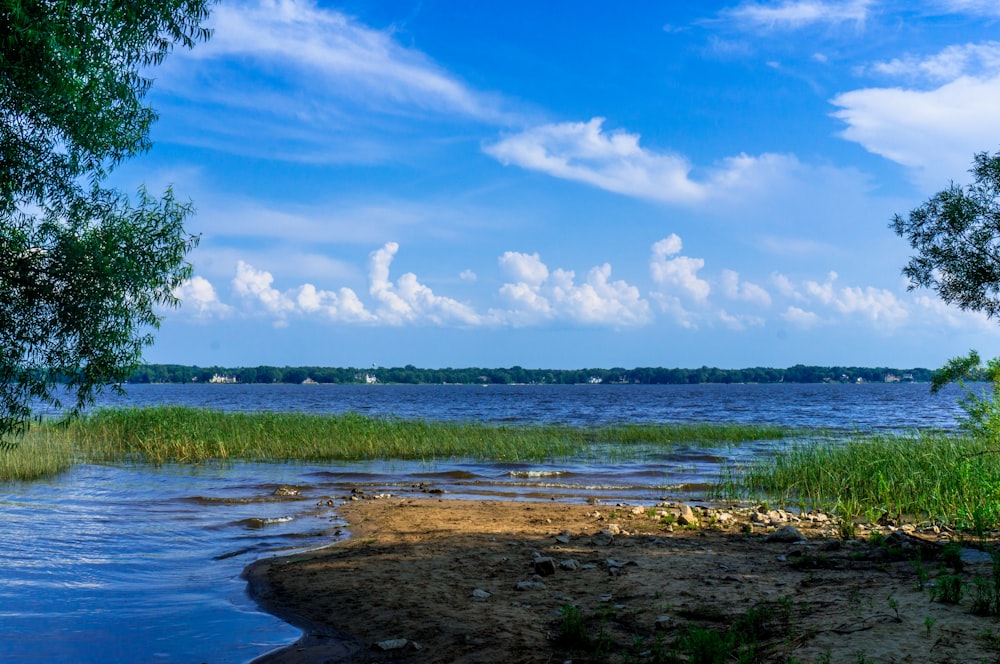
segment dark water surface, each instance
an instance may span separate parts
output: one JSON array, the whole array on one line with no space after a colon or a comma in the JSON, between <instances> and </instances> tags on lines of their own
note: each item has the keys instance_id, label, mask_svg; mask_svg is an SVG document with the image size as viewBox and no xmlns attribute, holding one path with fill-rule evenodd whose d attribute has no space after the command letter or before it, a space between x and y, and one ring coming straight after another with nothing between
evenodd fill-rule
<instances>
[{"instance_id":1,"label":"dark water surface","mask_svg":"<svg viewBox=\"0 0 1000 664\"><path fill-rule=\"evenodd\" d=\"M716 478L721 462L769 453L779 442L764 442L713 450L685 446L611 464L579 459L539 464L378 462L323 464L232 464L225 467L163 467L79 466L59 478L40 482L0 484L0 520L5 538L0 550L0 662L245 662L296 639L298 631L255 608L238 574L258 557L323 545L342 537L335 508L355 487L367 493L416 494L438 488L453 497L549 498L646 504L668 497L688 497ZM848 431L909 431L922 427L954 429L958 390L931 396L926 384L774 385L620 386L527 386L129 385L127 397L105 397L104 405L178 404L218 409L360 413L411 418L590 425L623 422L757 422ZM274 495L281 485L295 488L297 496Z\"/></svg>"}]
</instances>

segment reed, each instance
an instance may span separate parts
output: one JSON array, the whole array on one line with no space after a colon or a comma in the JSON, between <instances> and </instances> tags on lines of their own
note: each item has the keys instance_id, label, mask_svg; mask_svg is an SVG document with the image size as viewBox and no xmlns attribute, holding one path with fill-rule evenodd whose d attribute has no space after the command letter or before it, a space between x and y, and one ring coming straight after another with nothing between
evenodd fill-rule
<instances>
[{"instance_id":1,"label":"reed","mask_svg":"<svg viewBox=\"0 0 1000 664\"><path fill-rule=\"evenodd\" d=\"M31 429L28 433L11 440L9 445L0 451L0 481L28 481L59 474L67 470L73 465L75 457L73 446L64 428L54 424L49 424Z\"/></svg>"},{"instance_id":2,"label":"reed","mask_svg":"<svg viewBox=\"0 0 1000 664\"><path fill-rule=\"evenodd\" d=\"M483 423L374 418L352 413L333 415L264 412L236 413L178 407L104 410L75 422L70 428L79 448L88 459L109 461L126 460L153 462L195 462L213 459L237 459L258 461L469 458L510 461L529 461L572 457L595 445L637 448L679 444L716 445L763 438L774 439L788 434L787 429L760 426L668 424L658 425L627 425L591 428L548 425L503 425Z\"/></svg>"},{"instance_id":3,"label":"reed","mask_svg":"<svg viewBox=\"0 0 1000 664\"><path fill-rule=\"evenodd\" d=\"M718 488L720 495L727 497L762 497L792 505L801 504L834 511L846 517L863 517L872 521L886 517L891 519L930 520L979 533L1000 528L1000 450L987 439L938 433L918 433L913 435L855 436L845 441L823 440L794 444L770 458L758 460L745 466L729 468Z\"/></svg>"},{"instance_id":4,"label":"reed","mask_svg":"<svg viewBox=\"0 0 1000 664\"><path fill-rule=\"evenodd\" d=\"M679 445L719 447L743 441L786 438L792 431L781 427L725 424L628 424L598 427L578 427L547 425L506 425L487 423L411 420L368 417L354 413L330 415L278 412L236 413L170 406L164 407L101 410L71 423L65 430L47 422L32 431L52 437L52 446L67 458L66 467L74 460L109 463L194 463L233 460L274 462L390 459L421 460L457 458L518 462L563 459L584 456L609 460L640 457L645 453ZM32 471L2 469L13 458L0 452L0 478L35 477L60 471L42 466Z\"/></svg>"}]
</instances>

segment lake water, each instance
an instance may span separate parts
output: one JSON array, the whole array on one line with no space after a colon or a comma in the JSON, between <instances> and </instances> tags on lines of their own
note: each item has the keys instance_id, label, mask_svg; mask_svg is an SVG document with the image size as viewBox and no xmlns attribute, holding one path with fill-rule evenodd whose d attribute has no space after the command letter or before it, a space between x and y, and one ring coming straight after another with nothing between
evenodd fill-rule
<instances>
[{"instance_id":1,"label":"lake water","mask_svg":"<svg viewBox=\"0 0 1000 664\"><path fill-rule=\"evenodd\" d=\"M40 482L0 484L0 517L5 541L0 550L0 662L245 662L296 639L298 631L255 608L239 575L256 558L324 545L341 537L336 505L357 488L367 493L417 494L434 487L453 497L549 498L647 504L669 497L690 497L715 478L721 463L731 459L770 453L773 444L766 441L738 448L711 450L684 446L623 463L594 465L584 458L543 464L485 464L458 460L432 463L386 462L322 464L234 464L224 467L163 467L78 466L62 477ZM923 427L953 429L956 425L958 389L930 396L928 386L915 384L783 385L590 386L133 385L125 397L105 396L103 405L178 404L228 410L343 412L410 418L589 425L622 422L759 422L847 431L907 431ZM274 495L281 486L294 487L298 496Z\"/></svg>"}]
</instances>

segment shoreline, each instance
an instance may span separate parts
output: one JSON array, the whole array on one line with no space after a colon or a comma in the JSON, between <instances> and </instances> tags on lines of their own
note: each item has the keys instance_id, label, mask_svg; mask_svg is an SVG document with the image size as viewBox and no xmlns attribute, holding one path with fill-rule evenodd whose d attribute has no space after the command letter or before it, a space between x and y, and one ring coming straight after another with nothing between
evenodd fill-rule
<instances>
[{"instance_id":1,"label":"shoreline","mask_svg":"<svg viewBox=\"0 0 1000 664\"><path fill-rule=\"evenodd\" d=\"M755 642L757 662L926 661L947 662L994 661L1000 651L1000 638L982 638L997 626L996 618L970 614L975 577L991 578L991 563L972 550L962 572L939 572L941 548L955 533L927 528L856 525L856 540L841 540L842 524L824 514L797 515L758 507L725 508L673 503L647 507L454 499L423 496L354 501L339 508L351 537L317 551L257 561L244 570L250 595L263 609L304 631L297 643L254 659L255 664L303 664L307 662L526 662L573 661L651 662L671 648L682 653L686 636L696 629L726 636L752 614L763 621ZM946 575L957 575L968 590L957 605L931 600ZM579 623L576 641L567 634L567 614Z\"/></svg>"}]
</instances>

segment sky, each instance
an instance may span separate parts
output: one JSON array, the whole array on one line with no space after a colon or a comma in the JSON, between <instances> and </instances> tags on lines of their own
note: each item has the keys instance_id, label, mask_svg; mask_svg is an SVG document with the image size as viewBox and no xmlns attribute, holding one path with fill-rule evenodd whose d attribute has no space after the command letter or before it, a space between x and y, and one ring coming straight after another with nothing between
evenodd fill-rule
<instances>
[{"instance_id":1,"label":"sky","mask_svg":"<svg viewBox=\"0 0 1000 664\"><path fill-rule=\"evenodd\" d=\"M148 74L156 80L146 100L158 111L152 150L115 171L115 185L161 192L168 186L198 210L187 226L202 239L190 256L195 276L178 291L183 303L165 315L147 362L232 366L274 365L565 368L835 365L933 367L974 347L987 357L1000 354L1000 322L946 306L928 289L909 290L901 271L912 250L888 225L952 183L967 184L974 154L1000 149L1000 2L980 0L802 0L703 2L541 2L222 0L213 8L210 42L175 52Z\"/></svg>"}]
</instances>

